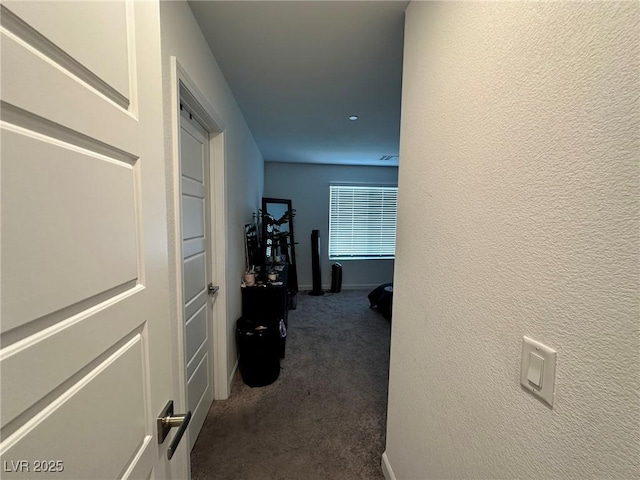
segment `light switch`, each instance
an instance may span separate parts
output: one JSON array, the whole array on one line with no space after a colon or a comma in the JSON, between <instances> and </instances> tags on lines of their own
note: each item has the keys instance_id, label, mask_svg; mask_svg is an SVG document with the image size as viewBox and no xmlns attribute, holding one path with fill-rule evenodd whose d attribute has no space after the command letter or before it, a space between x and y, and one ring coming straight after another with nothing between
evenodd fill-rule
<instances>
[{"instance_id":1,"label":"light switch","mask_svg":"<svg viewBox=\"0 0 640 480\"><path fill-rule=\"evenodd\" d=\"M538 355L534 353L530 353L528 372L527 378L530 383L537 387L541 387L542 383L543 370L544 366L544 359Z\"/></svg>"},{"instance_id":2,"label":"light switch","mask_svg":"<svg viewBox=\"0 0 640 480\"><path fill-rule=\"evenodd\" d=\"M523 337L521 363L521 375L520 382L523 388L552 406L554 401L556 357L557 352L553 349L526 336Z\"/></svg>"}]
</instances>

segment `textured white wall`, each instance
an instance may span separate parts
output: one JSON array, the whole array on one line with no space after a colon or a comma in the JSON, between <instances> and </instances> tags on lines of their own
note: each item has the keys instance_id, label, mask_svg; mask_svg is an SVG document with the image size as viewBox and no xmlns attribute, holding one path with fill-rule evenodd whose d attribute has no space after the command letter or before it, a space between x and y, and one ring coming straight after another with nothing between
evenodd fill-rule
<instances>
[{"instance_id":1,"label":"textured white wall","mask_svg":"<svg viewBox=\"0 0 640 480\"><path fill-rule=\"evenodd\" d=\"M301 290L311 289L312 280L310 232L315 229L320 230L321 242L321 269L323 288L330 288L331 266L334 262L328 259L329 186L331 182L343 182L397 184L399 170L395 167L377 167L299 164L291 163L265 162L265 175L264 196L278 198L291 199L293 208L297 210L294 222L294 232L296 243L296 255L299 285ZM343 288L368 288L392 281L394 264L394 260L345 260L340 262L343 266Z\"/></svg>"},{"instance_id":2,"label":"textured white wall","mask_svg":"<svg viewBox=\"0 0 640 480\"><path fill-rule=\"evenodd\" d=\"M165 120L165 150L169 156L167 162L171 166L173 148L171 135L170 72L170 56L175 56L221 119L225 123L226 171L226 186L228 267L226 279L227 288L228 334L228 366L230 374L237 357L235 338L235 321L241 314L240 281L245 268L243 226L251 221L260 204L264 180L264 162L239 108L210 50L186 1L161 1L160 5L163 58L163 81Z\"/></svg>"},{"instance_id":3,"label":"textured white wall","mask_svg":"<svg viewBox=\"0 0 640 480\"><path fill-rule=\"evenodd\" d=\"M398 242L396 264L386 459L397 479L459 478L640 478L639 235L639 3L495 3L417 2L407 9L400 157ZM558 350L555 403L552 410L519 386L521 336L528 335Z\"/></svg>"}]
</instances>

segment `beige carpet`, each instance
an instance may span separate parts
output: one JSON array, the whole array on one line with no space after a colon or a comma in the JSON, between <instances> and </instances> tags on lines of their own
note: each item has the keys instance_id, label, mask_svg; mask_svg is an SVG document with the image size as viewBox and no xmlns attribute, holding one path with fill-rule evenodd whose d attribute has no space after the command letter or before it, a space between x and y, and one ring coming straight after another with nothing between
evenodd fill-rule
<instances>
[{"instance_id":1,"label":"beige carpet","mask_svg":"<svg viewBox=\"0 0 640 480\"><path fill-rule=\"evenodd\" d=\"M330 296L316 297L298 294L298 308L289 312L289 327L286 358L282 360L280 377L273 385L259 388L246 387L237 372L229 400L214 402L191 455L193 479L283 479L383 479L380 463L384 447L389 357L390 323L375 311L368 308L367 291L345 291Z\"/></svg>"}]
</instances>

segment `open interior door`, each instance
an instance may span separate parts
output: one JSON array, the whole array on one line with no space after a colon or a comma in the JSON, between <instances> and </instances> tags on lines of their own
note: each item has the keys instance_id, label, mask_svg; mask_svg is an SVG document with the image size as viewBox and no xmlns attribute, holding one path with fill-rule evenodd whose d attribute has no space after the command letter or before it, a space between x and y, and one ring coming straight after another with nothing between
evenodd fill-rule
<instances>
[{"instance_id":1,"label":"open interior door","mask_svg":"<svg viewBox=\"0 0 640 480\"><path fill-rule=\"evenodd\" d=\"M177 367L168 302L168 269L165 170L164 166L159 7L157 1L118 1L96 2L3 2L1 9L1 144L1 323L0 330L1 420L0 466L3 478L67 478L88 479L127 478L188 478L189 472L186 442L176 443L178 434L185 431L184 390L173 378ZM166 439L159 437L158 417L170 400L176 400L173 417L165 410Z\"/></svg>"}]
</instances>

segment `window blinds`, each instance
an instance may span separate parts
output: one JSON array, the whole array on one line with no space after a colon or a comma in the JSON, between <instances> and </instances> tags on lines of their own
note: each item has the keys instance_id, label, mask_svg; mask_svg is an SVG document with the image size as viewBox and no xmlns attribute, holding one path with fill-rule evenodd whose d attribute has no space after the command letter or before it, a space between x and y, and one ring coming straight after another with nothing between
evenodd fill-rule
<instances>
[{"instance_id":1,"label":"window blinds","mask_svg":"<svg viewBox=\"0 0 640 480\"><path fill-rule=\"evenodd\" d=\"M329 233L329 259L345 259L394 258L395 250L397 206L397 187L381 186L362 186L330 185Z\"/></svg>"}]
</instances>

